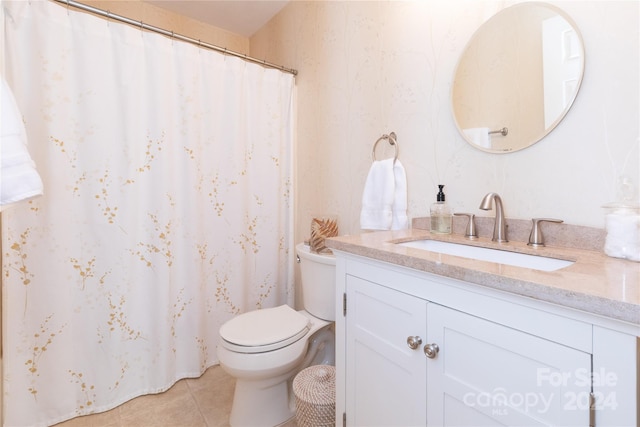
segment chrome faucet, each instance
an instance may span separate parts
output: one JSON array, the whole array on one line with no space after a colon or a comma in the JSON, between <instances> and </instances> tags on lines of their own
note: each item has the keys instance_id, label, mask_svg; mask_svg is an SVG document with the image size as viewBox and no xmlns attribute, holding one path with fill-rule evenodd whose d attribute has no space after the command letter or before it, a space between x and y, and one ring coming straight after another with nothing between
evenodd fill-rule
<instances>
[{"instance_id":1,"label":"chrome faucet","mask_svg":"<svg viewBox=\"0 0 640 427\"><path fill-rule=\"evenodd\" d=\"M490 191L483 199L478 209L486 210L490 210L495 199L495 207L496 211L495 216L494 227L492 241L499 242L508 242L506 228L507 228L504 215L503 205L500 196L496 193Z\"/></svg>"}]
</instances>

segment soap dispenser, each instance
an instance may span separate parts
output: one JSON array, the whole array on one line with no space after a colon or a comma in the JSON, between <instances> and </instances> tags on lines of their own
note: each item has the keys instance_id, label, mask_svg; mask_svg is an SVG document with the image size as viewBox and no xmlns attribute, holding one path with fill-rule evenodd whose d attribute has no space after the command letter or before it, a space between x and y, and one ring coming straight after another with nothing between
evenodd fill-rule
<instances>
[{"instance_id":1,"label":"soap dispenser","mask_svg":"<svg viewBox=\"0 0 640 427\"><path fill-rule=\"evenodd\" d=\"M452 214L450 209L445 200L445 195L443 191L444 185L438 185L439 189L437 196L437 201L431 205L430 211L431 227L431 232L441 234L451 234L452 228Z\"/></svg>"}]
</instances>

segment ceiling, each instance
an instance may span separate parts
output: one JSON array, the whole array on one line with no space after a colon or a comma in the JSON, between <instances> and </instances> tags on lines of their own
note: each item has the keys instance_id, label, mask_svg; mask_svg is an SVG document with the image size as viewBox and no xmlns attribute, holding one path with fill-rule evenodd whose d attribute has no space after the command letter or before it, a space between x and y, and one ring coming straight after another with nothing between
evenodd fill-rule
<instances>
[{"instance_id":1,"label":"ceiling","mask_svg":"<svg viewBox=\"0 0 640 427\"><path fill-rule=\"evenodd\" d=\"M287 4L289 0L144 0L147 2L159 7L200 21L245 37L250 37L265 24Z\"/></svg>"}]
</instances>

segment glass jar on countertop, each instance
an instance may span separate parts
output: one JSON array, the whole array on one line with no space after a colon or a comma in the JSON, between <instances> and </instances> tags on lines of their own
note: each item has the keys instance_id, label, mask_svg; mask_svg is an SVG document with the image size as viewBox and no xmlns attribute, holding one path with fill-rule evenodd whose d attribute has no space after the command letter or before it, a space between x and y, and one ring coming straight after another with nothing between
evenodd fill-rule
<instances>
[{"instance_id":1,"label":"glass jar on countertop","mask_svg":"<svg viewBox=\"0 0 640 427\"><path fill-rule=\"evenodd\" d=\"M640 206L633 204L622 202L612 202L604 205L605 213L605 223L606 235L604 251L608 256L640 262Z\"/></svg>"}]
</instances>

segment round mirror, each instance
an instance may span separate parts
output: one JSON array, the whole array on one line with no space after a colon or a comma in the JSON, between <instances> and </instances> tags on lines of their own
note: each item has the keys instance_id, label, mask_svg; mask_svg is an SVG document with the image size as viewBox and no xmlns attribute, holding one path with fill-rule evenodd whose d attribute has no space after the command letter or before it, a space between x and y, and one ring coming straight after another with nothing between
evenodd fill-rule
<instances>
[{"instance_id":1,"label":"round mirror","mask_svg":"<svg viewBox=\"0 0 640 427\"><path fill-rule=\"evenodd\" d=\"M576 97L582 80L584 69L584 50L582 38L573 22L564 12L553 6L541 3L522 3L504 9L494 16L477 30L463 52L455 73L452 90L453 113L459 130L466 140L476 148L493 153L506 153L521 150L539 141L554 129L567 113Z\"/></svg>"}]
</instances>

